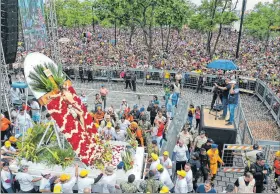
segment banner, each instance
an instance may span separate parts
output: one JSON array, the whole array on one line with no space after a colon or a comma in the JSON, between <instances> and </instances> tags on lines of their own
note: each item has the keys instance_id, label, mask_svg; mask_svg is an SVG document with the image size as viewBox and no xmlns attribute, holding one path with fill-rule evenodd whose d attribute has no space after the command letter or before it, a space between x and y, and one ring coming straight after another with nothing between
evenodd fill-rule
<instances>
[{"instance_id":1,"label":"banner","mask_svg":"<svg viewBox=\"0 0 280 194\"><path fill-rule=\"evenodd\" d=\"M19 8L22 24L22 28L25 46L25 50L27 51L34 50L38 50L42 49L46 47L48 43L48 39L47 34L45 19L44 7L44 3L43 0L19 0Z\"/></svg>"}]
</instances>

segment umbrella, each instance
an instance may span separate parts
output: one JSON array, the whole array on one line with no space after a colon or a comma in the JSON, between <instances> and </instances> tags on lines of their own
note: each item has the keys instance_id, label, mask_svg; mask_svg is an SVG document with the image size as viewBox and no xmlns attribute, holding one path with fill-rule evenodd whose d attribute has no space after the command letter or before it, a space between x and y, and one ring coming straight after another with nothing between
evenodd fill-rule
<instances>
[{"instance_id":1,"label":"umbrella","mask_svg":"<svg viewBox=\"0 0 280 194\"><path fill-rule=\"evenodd\" d=\"M238 66L236 64L229 60L216 60L212 62L207 65L207 68L215 69L228 70L237 70L238 68Z\"/></svg>"},{"instance_id":2,"label":"umbrella","mask_svg":"<svg viewBox=\"0 0 280 194\"><path fill-rule=\"evenodd\" d=\"M70 42L70 39L66 38L61 38L57 41L61 43L66 43Z\"/></svg>"}]
</instances>

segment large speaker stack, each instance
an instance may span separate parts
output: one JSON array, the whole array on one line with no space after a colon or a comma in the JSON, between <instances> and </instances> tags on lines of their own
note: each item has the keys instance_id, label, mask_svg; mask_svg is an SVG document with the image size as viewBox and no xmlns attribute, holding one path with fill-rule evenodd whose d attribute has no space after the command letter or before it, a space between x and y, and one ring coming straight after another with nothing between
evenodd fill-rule
<instances>
[{"instance_id":1,"label":"large speaker stack","mask_svg":"<svg viewBox=\"0 0 280 194\"><path fill-rule=\"evenodd\" d=\"M6 64L10 64L15 62L17 52L18 40L18 0L1 0L1 36L4 54L6 62Z\"/></svg>"}]
</instances>

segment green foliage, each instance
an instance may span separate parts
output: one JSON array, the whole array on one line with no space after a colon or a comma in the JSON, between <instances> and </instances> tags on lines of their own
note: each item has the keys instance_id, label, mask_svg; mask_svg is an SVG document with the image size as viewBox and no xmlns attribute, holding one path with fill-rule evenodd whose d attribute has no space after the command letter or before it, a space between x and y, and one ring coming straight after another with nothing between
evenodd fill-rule
<instances>
[{"instance_id":1,"label":"green foliage","mask_svg":"<svg viewBox=\"0 0 280 194\"><path fill-rule=\"evenodd\" d=\"M280 0L276 0L272 3L259 3L256 5L251 13L245 16L244 24L244 28L246 32L253 36L262 40L264 39L268 39L270 34L270 30L272 26L280 26Z\"/></svg>"},{"instance_id":2,"label":"green foliage","mask_svg":"<svg viewBox=\"0 0 280 194\"><path fill-rule=\"evenodd\" d=\"M72 27L76 27L88 25L92 23L92 0L82 0L84 1L76 0L56 0L55 2L57 18L58 18L58 24L61 26Z\"/></svg>"},{"instance_id":3,"label":"green foliage","mask_svg":"<svg viewBox=\"0 0 280 194\"><path fill-rule=\"evenodd\" d=\"M62 70L62 66L60 65L58 65L57 69L52 63L48 63L50 64L39 65L34 68L34 72L30 72L30 73L29 77L32 81L30 85L31 86L33 90L43 92L49 92L53 90L58 87L61 87L66 79L66 75L64 74ZM44 70L45 70L48 69L52 72L52 75L54 82L45 75Z\"/></svg>"}]
</instances>

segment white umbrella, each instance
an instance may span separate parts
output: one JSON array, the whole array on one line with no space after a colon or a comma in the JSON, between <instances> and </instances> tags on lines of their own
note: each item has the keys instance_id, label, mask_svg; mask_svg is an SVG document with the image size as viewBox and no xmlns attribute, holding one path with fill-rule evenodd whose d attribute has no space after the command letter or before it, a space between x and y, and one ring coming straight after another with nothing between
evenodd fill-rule
<instances>
[{"instance_id":1,"label":"white umbrella","mask_svg":"<svg viewBox=\"0 0 280 194\"><path fill-rule=\"evenodd\" d=\"M70 39L66 38L61 38L57 41L61 43L66 43L70 42Z\"/></svg>"}]
</instances>

